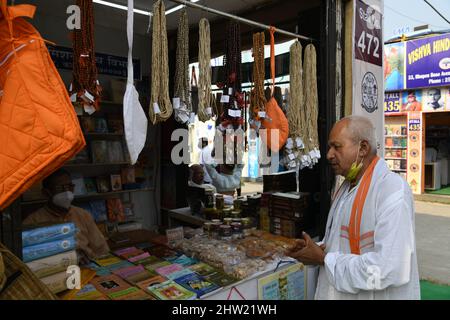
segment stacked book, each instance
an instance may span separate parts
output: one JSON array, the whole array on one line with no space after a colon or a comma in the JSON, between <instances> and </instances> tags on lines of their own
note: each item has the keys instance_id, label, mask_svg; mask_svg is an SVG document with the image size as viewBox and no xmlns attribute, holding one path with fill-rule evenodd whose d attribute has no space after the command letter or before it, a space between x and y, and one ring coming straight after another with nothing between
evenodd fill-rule
<instances>
[{"instance_id":1,"label":"stacked book","mask_svg":"<svg viewBox=\"0 0 450 320\"><path fill-rule=\"evenodd\" d=\"M23 260L34 274L55 294L67 289L66 281L70 274L66 272L69 266L78 264L77 254L75 250L76 246L75 234L77 230L73 222L27 230L22 233L22 238L23 248L22 252Z\"/></svg>"}]
</instances>

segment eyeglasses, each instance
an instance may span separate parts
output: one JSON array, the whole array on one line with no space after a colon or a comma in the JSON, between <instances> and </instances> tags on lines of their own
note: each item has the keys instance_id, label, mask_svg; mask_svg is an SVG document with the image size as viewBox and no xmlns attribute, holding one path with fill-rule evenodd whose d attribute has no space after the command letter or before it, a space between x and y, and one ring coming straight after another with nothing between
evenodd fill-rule
<instances>
[{"instance_id":1,"label":"eyeglasses","mask_svg":"<svg viewBox=\"0 0 450 320\"><path fill-rule=\"evenodd\" d=\"M73 183L69 183L71 184L59 185L55 186L55 190L58 192L69 191L73 191L75 186Z\"/></svg>"}]
</instances>

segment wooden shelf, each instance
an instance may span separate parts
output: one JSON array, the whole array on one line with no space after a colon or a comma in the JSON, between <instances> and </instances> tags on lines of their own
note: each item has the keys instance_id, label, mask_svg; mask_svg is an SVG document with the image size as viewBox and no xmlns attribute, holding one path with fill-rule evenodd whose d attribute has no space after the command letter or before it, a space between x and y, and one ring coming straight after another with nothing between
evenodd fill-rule
<instances>
[{"instance_id":1,"label":"wooden shelf","mask_svg":"<svg viewBox=\"0 0 450 320\"><path fill-rule=\"evenodd\" d=\"M132 193L148 191L154 191L154 188L141 188L143 189L122 190L118 191L114 191L102 193L94 193L82 195L76 195L74 201L78 200L91 199L100 198L104 198L105 196L122 194L127 193ZM25 205L40 204L46 203L48 201L45 199L39 199L41 200L25 201L21 202L21 205Z\"/></svg>"},{"instance_id":2,"label":"wooden shelf","mask_svg":"<svg viewBox=\"0 0 450 320\"><path fill-rule=\"evenodd\" d=\"M74 167L89 167L108 166L113 166L126 165L130 165L130 163L128 162L120 162L116 163L77 163L67 164L63 166L67 168Z\"/></svg>"}]
</instances>

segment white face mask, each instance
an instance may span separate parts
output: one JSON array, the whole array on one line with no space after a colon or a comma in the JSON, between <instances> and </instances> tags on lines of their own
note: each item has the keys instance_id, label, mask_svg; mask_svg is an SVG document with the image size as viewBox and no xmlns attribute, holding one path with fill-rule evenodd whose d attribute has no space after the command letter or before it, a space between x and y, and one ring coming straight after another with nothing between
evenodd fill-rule
<instances>
[{"instance_id":1,"label":"white face mask","mask_svg":"<svg viewBox=\"0 0 450 320\"><path fill-rule=\"evenodd\" d=\"M69 209L74 198L74 196L73 192L69 191L65 191L54 195L52 199L52 202L56 205L63 208L68 209Z\"/></svg>"}]
</instances>

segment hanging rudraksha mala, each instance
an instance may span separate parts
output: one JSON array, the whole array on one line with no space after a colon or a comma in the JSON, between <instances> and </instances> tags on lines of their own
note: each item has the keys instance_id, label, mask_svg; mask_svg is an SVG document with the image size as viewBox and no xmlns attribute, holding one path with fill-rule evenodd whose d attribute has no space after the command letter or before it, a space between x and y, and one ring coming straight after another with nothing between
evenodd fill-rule
<instances>
[{"instance_id":1,"label":"hanging rudraksha mala","mask_svg":"<svg viewBox=\"0 0 450 320\"><path fill-rule=\"evenodd\" d=\"M94 25L93 4L92 0L77 0L76 3L79 6L81 14L81 29L75 29L73 32L73 78L70 93L72 95L76 94L77 101L85 105L93 106L98 111L101 93L101 87L97 78L97 70L94 43Z\"/></svg>"}]
</instances>

